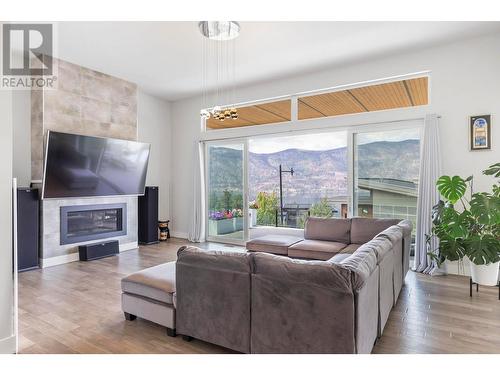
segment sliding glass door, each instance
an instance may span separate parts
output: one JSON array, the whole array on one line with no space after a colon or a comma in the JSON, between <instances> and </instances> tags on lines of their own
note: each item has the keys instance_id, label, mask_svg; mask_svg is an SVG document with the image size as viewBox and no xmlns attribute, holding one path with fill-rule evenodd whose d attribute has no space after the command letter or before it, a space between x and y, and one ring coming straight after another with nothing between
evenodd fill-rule
<instances>
[{"instance_id":1,"label":"sliding glass door","mask_svg":"<svg viewBox=\"0 0 500 375\"><path fill-rule=\"evenodd\" d=\"M379 130L358 132L353 135L354 149L354 192L354 209L353 216L384 218L409 219L415 229L416 221L416 213L418 193L418 185L420 169L420 136L421 122L416 121L401 125L401 128L391 127L383 127Z\"/></svg>"},{"instance_id":2,"label":"sliding glass door","mask_svg":"<svg viewBox=\"0 0 500 375\"><path fill-rule=\"evenodd\" d=\"M277 134L240 139L206 142L206 236L208 240L238 244L243 244L247 239L267 234L284 233L282 228L298 229L303 228L307 216L332 217L351 217L355 216L381 218L410 219L415 227L420 167L420 141L421 121L408 121L389 124L355 126L347 130L314 131L282 135Z\"/></svg>"},{"instance_id":3,"label":"sliding glass door","mask_svg":"<svg viewBox=\"0 0 500 375\"><path fill-rule=\"evenodd\" d=\"M207 215L206 226L207 239L214 241L241 244L248 238L247 221L248 214L246 192L246 154L247 150L246 141L231 140L231 141L206 142L206 197Z\"/></svg>"}]
</instances>

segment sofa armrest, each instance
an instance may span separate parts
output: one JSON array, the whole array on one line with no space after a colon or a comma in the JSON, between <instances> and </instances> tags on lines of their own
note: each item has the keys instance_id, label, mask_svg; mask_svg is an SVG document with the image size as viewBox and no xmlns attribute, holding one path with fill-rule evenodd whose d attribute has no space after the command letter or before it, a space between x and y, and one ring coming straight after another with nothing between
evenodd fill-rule
<instances>
[{"instance_id":1,"label":"sofa armrest","mask_svg":"<svg viewBox=\"0 0 500 375\"><path fill-rule=\"evenodd\" d=\"M361 246L350 256L343 260L339 264L341 267L351 271L352 284L352 288L356 291L360 290L364 285L377 267L377 256L375 251L369 243L368 243Z\"/></svg>"},{"instance_id":2,"label":"sofa armrest","mask_svg":"<svg viewBox=\"0 0 500 375\"><path fill-rule=\"evenodd\" d=\"M411 235L413 227L412 222L408 220L404 220L397 224L402 228L403 232L403 276L402 274L403 279L403 283L406 276L409 270L410 255L411 245L412 240Z\"/></svg>"}]
</instances>

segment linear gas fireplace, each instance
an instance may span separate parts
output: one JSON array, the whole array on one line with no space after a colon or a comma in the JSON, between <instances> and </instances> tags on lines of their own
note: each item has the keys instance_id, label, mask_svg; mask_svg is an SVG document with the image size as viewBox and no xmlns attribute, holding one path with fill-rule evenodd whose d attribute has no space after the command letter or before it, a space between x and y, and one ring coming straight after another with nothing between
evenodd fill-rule
<instances>
[{"instance_id":1,"label":"linear gas fireplace","mask_svg":"<svg viewBox=\"0 0 500 375\"><path fill-rule=\"evenodd\" d=\"M127 234L126 203L117 203L115 204L83 205L71 206L64 206L60 208L60 244L63 245L119 236L123 236Z\"/></svg>"}]
</instances>

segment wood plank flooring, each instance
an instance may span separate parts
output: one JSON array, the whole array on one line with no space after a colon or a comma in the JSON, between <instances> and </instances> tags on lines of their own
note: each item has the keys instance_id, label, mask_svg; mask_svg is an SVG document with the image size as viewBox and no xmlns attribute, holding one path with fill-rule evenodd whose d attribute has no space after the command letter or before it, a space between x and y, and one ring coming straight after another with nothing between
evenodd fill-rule
<instances>
[{"instance_id":1,"label":"wood plank flooring","mask_svg":"<svg viewBox=\"0 0 500 375\"><path fill-rule=\"evenodd\" d=\"M76 262L40 270L28 271L19 275L19 309L20 353L230 353L226 349L197 340L186 342L180 337L172 338L167 336L164 327L139 319L131 322L124 320L120 304L120 279L129 273L168 261L175 260L177 249L186 241L172 238L166 243L141 247L137 250L124 252L117 256L89 262ZM375 345L373 353L500 353L500 305L497 288L481 287L479 293L469 297L468 278L459 276L431 277L410 272L397 305L392 311L383 336ZM226 246L207 242L203 248L218 248Z\"/></svg>"}]
</instances>

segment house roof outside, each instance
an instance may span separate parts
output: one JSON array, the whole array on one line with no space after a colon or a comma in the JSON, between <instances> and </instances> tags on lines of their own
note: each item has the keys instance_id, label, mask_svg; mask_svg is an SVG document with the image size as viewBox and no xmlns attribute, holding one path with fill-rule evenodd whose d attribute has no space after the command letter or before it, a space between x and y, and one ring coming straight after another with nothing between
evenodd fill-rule
<instances>
[{"instance_id":1,"label":"house roof outside","mask_svg":"<svg viewBox=\"0 0 500 375\"><path fill-rule=\"evenodd\" d=\"M413 197L417 198L418 194L418 184L411 181L407 181L403 180L387 178L358 178L358 184L359 188L370 191L375 190L387 192L402 195Z\"/></svg>"}]
</instances>

